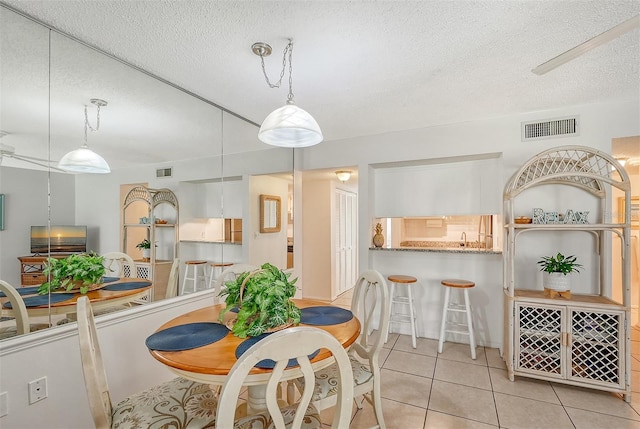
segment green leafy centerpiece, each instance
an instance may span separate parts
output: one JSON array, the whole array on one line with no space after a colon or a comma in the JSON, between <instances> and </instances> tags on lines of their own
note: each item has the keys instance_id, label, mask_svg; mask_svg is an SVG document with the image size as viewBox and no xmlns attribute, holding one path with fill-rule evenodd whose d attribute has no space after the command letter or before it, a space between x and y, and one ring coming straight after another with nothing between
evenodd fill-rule
<instances>
[{"instance_id":1,"label":"green leafy centerpiece","mask_svg":"<svg viewBox=\"0 0 640 429\"><path fill-rule=\"evenodd\" d=\"M300 322L300 311L290 299L295 295L297 278L291 281L288 274L269 263L264 263L259 270L242 273L234 280L226 283L226 288L219 294L226 297L225 301L226 306L220 313L219 320L227 325L232 330L233 334L241 338L257 336L267 332L272 332Z\"/></svg>"},{"instance_id":2,"label":"green leafy centerpiece","mask_svg":"<svg viewBox=\"0 0 640 429\"><path fill-rule=\"evenodd\" d=\"M73 254L65 258L48 258L43 272L44 276L50 280L42 284L38 289L38 294L46 294L50 292L61 291L73 292L78 291L82 294L86 294L90 290L100 287L105 270L103 263L104 258L94 253L80 253L78 254Z\"/></svg>"}]
</instances>

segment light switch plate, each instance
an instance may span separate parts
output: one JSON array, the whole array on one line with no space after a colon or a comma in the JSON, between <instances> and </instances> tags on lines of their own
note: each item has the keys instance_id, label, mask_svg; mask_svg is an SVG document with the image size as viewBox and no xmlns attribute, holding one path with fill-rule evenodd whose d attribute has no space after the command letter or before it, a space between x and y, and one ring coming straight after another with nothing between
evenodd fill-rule
<instances>
[{"instance_id":1,"label":"light switch plate","mask_svg":"<svg viewBox=\"0 0 640 429\"><path fill-rule=\"evenodd\" d=\"M43 377L32 381L28 383L29 403L30 405L43 399L47 398L47 377Z\"/></svg>"}]
</instances>

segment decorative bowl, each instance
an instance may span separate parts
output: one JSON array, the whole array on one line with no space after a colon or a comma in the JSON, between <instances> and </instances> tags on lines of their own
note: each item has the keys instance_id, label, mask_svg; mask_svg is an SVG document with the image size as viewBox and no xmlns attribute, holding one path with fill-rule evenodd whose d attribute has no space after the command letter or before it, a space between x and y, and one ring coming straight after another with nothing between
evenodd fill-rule
<instances>
[{"instance_id":1,"label":"decorative bowl","mask_svg":"<svg viewBox=\"0 0 640 429\"><path fill-rule=\"evenodd\" d=\"M517 224L528 224L532 223L532 219L528 217L524 216L520 216L516 218L515 217L514 222Z\"/></svg>"}]
</instances>

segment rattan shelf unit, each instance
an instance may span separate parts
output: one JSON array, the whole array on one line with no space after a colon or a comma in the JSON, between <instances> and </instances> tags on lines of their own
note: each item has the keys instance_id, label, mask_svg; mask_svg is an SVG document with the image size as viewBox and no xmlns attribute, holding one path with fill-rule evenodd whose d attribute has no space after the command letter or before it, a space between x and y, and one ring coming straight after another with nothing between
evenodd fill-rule
<instances>
[{"instance_id":1,"label":"rattan shelf unit","mask_svg":"<svg viewBox=\"0 0 640 429\"><path fill-rule=\"evenodd\" d=\"M178 257L178 243L179 207L176 195L170 189L153 189L142 186L138 186L131 189L125 197L122 208L123 212L122 218L125 222L122 226L122 251L126 253L131 247L129 242L132 230L146 229L146 238L153 244L150 249L150 259L136 259L137 277L150 279L153 283L151 294L145 301L156 300L164 298L171 266L173 259ZM145 217L149 218L149 223L132 223L131 217L128 212L141 204L145 205ZM162 207L171 207L170 222L161 224L155 222L156 215ZM157 258L157 246L165 246L169 247L169 258L161 260Z\"/></svg>"},{"instance_id":2,"label":"rattan shelf unit","mask_svg":"<svg viewBox=\"0 0 640 429\"><path fill-rule=\"evenodd\" d=\"M505 188L504 199L505 237L504 266L504 294L505 320L503 354L511 381L518 375L621 393L628 402L631 394L630 381L630 183L627 173L617 161L608 154L584 146L560 146L540 153L529 160L512 176ZM524 234L538 234L543 233L567 234L568 239L579 233L589 233L596 239L595 252L599 264L598 293L589 295L572 293L571 298L549 299L533 280L526 280L526 276L517 276L516 252L518 237ZM574 186L586 191L594 198L599 209L594 223L580 224L515 224L514 202L524 191L542 185ZM610 272L605 265L612 263L610 239L614 235L620 237L622 302L612 300ZM611 218L612 186L624 193L626 213L624 223L615 223Z\"/></svg>"}]
</instances>

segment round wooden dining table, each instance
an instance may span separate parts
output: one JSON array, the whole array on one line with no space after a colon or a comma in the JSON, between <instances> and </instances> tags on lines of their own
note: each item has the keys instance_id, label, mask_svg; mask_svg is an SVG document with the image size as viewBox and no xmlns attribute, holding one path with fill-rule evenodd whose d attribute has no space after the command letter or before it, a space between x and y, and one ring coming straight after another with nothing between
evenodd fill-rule
<instances>
[{"instance_id":1,"label":"round wooden dining table","mask_svg":"<svg viewBox=\"0 0 640 429\"><path fill-rule=\"evenodd\" d=\"M231 369L236 362L236 349L245 339L236 337L230 331L225 337L211 344L187 350L175 351L167 351L149 350L152 356L180 377L207 384L223 385ZM266 384L271 373L271 369L253 368L244 383L248 388L248 407L255 413L266 409L265 394ZM173 319L160 327L156 332L176 326L201 322L218 322L218 317L225 304L218 304L190 312ZM346 349L359 337L361 325L359 320L355 316L346 322L332 325L312 325L317 328L322 329L333 335ZM312 366L316 371L332 364L334 360L330 352L322 348L317 355L311 360ZM292 300L298 308L318 306L327 306L327 302L301 299ZM285 370L282 381L300 377L301 373L298 366ZM300 326L311 326L300 323Z\"/></svg>"},{"instance_id":2,"label":"round wooden dining table","mask_svg":"<svg viewBox=\"0 0 640 429\"><path fill-rule=\"evenodd\" d=\"M86 295L89 299L93 309L95 311L130 303L147 295L152 285L151 280L140 278L120 278L117 280L105 283L103 288L89 291ZM52 302L50 305L46 302L41 305L27 306L27 312L30 317L42 316L46 316L50 314L71 314L75 313L77 300L83 295L78 292L74 293L53 292L51 296L59 294L69 295L68 299L57 302ZM109 290L104 288L108 286L116 286L124 283L130 284L135 283L141 284L139 287L123 290ZM13 309L2 306L1 312L2 316L13 316ZM35 292L30 295L21 294L25 299L38 294Z\"/></svg>"}]
</instances>

